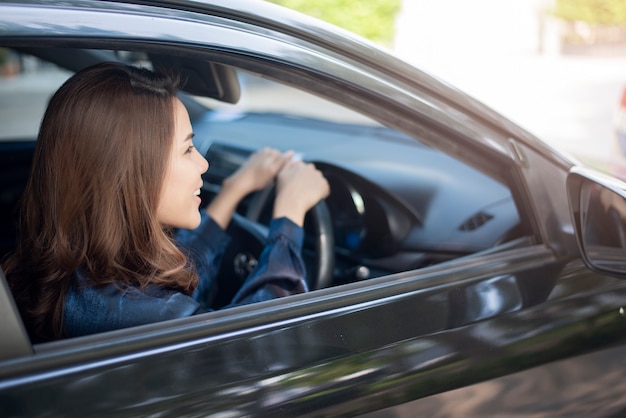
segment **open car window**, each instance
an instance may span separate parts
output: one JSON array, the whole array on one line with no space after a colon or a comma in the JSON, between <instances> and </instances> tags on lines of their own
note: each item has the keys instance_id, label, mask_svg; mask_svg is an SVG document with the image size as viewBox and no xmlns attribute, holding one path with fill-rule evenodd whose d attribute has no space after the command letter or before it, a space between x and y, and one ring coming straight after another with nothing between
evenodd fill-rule
<instances>
[{"instance_id":1,"label":"open car window","mask_svg":"<svg viewBox=\"0 0 626 418\"><path fill-rule=\"evenodd\" d=\"M208 202L219 189L223 179L235 170L249 152L265 146L296 151L301 158L314 163L323 171L332 189L327 203L331 218L335 258L330 287L421 268L479 252L488 251L525 235L517 205L509 185L458 159L422 143L419 137L410 136L332 100L306 92L295 83L285 84L246 70L230 67L236 74L240 90L239 99L234 103L184 92L180 94L191 115L197 149L209 160L210 167L205 177L203 202ZM2 241L1 256L7 254L15 245L15 210L28 175L32 153L40 121L49 98L73 72L25 53L11 52L19 64L17 73L0 80L0 146L2 151L0 208ZM115 52L114 57L137 65L154 66L146 54ZM314 233L306 222L305 262L315 265ZM258 214L259 225L269 223L271 205L265 205ZM252 195L237 208L242 217L247 217L254 200Z\"/></svg>"}]
</instances>

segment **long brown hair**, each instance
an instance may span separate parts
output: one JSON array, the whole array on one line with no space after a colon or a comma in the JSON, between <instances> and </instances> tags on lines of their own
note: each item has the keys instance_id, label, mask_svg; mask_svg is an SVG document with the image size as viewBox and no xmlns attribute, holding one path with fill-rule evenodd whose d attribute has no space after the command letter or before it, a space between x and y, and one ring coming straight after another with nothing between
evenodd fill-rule
<instances>
[{"instance_id":1,"label":"long brown hair","mask_svg":"<svg viewBox=\"0 0 626 418\"><path fill-rule=\"evenodd\" d=\"M115 63L104 63L80 71L64 83L51 99L42 122L35 150L30 177L22 201L17 249L5 264L4 268L25 323L34 342L60 338L63 334L63 307L72 276L78 269L96 285L115 283L143 287L150 283L173 288L190 293L197 284L197 275L187 265L188 261L171 239L170 231L164 230L157 220L155 214L174 135L174 108L177 85L176 78L146 70Z\"/></svg>"}]
</instances>

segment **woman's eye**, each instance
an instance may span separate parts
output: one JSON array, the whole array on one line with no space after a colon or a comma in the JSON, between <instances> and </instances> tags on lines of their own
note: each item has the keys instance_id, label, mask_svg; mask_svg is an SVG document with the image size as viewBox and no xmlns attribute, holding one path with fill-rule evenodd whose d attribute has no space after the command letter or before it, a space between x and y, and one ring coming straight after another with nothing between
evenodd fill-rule
<instances>
[{"instance_id":1,"label":"woman's eye","mask_svg":"<svg viewBox=\"0 0 626 418\"><path fill-rule=\"evenodd\" d=\"M185 152L185 154L188 154L192 152L194 148L194 146L192 145L190 146L189 146Z\"/></svg>"}]
</instances>

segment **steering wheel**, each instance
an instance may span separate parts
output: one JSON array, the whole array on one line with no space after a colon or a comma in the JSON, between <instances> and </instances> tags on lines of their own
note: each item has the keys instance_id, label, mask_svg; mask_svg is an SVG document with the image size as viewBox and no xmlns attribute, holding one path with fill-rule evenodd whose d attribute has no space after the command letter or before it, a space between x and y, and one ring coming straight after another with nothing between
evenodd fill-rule
<instances>
[{"instance_id":1,"label":"steering wheel","mask_svg":"<svg viewBox=\"0 0 626 418\"><path fill-rule=\"evenodd\" d=\"M311 223L311 229L315 235L315 241L316 263L317 268L315 276L309 280L309 287L313 290L329 286L332 279L334 264L334 235L330 213L325 201L323 200L319 202L309 211L308 216ZM262 213L274 191L274 187L272 184L254 195L252 200L246 212L246 218L254 222L258 222Z\"/></svg>"},{"instance_id":2,"label":"steering wheel","mask_svg":"<svg viewBox=\"0 0 626 418\"><path fill-rule=\"evenodd\" d=\"M256 267L258 259L267 242L268 228L260 222L262 213L270 201L274 193L274 186L272 185L252 195L245 216L235 213L227 231L231 238L231 242L225 252L218 279L219 293L219 299L214 306L218 308L229 302L240 287L252 269ZM334 261L334 233L330 213L326 203L322 200L315 205L307 214L305 222L307 235L314 234L315 248L314 266L306 265L308 286L312 290L323 288L330 285L333 277Z\"/></svg>"}]
</instances>

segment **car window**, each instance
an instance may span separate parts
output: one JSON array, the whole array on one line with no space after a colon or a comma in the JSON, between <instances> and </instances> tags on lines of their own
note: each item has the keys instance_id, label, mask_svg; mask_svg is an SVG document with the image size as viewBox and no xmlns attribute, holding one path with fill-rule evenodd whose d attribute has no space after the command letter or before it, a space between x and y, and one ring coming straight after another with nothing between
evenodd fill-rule
<instances>
[{"instance_id":1,"label":"car window","mask_svg":"<svg viewBox=\"0 0 626 418\"><path fill-rule=\"evenodd\" d=\"M220 179L235 167L226 167L232 156L224 156L224 145L246 152L266 146L294 150L303 158L321 166L331 185L332 195L327 199L333 222L339 264L345 261L347 270L363 265L369 269L368 277L413 269L491 248L521 235L519 214L509 186L456 159L423 144L416 138L390 128L352 109L294 87L248 71L236 69L242 95L237 103L231 104L203 97L185 96L185 104L201 105L192 114L196 146L210 161L207 188L219 189ZM15 72L0 79L0 139L8 144L35 140L42 114L51 95L72 72L38 58L7 50L16 65ZM27 177L31 150L12 146L3 151L3 158L11 162L3 167L2 234L2 255L14 244L13 218L15 206ZM137 64L151 66L147 55L134 52L116 52L115 57Z\"/></svg>"},{"instance_id":2,"label":"car window","mask_svg":"<svg viewBox=\"0 0 626 418\"><path fill-rule=\"evenodd\" d=\"M202 200L206 204L219 191L222 180L236 169L246 155L257 149L268 146L284 150L294 150L299 157L315 164L326 176L332 190L325 202L330 216L334 255L333 275L323 287L330 287L420 268L491 249L525 235L515 200L509 185L460 160L421 142L419 138L386 126L354 109L296 87L291 79L289 84L238 68L234 68L241 91L239 100L232 104L183 92L179 96L189 110L196 146L209 162L209 169L205 175ZM38 128L48 100L72 72L39 58L11 52L12 59L17 63L12 73L0 78L0 259L15 247L16 237L15 221L19 199L27 181ZM270 223L271 192L264 204L259 206L257 194L244 199L237 211L242 218L252 218L262 227ZM315 226L308 217L305 226L304 258L308 277L316 277L317 247ZM148 55L116 51L112 56L138 65L153 66ZM230 267L221 275L243 274ZM230 294L226 296L215 309L228 303ZM236 248L234 254L249 253ZM233 295L237 288L227 290Z\"/></svg>"}]
</instances>

